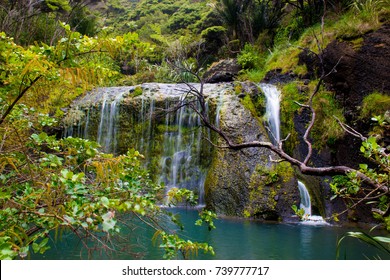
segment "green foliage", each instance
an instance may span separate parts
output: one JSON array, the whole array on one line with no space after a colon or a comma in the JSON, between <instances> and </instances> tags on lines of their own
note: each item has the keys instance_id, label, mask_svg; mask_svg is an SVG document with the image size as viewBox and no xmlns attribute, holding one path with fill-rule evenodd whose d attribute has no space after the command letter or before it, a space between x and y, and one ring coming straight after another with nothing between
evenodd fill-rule
<instances>
[{"instance_id":1,"label":"green foliage","mask_svg":"<svg viewBox=\"0 0 390 280\"><path fill-rule=\"evenodd\" d=\"M330 186L334 195L332 199L336 197L349 198L354 197L359 193L364 192L362 185L364 181L361 176L359 176L358 172L379 186L388 186L389 182L389 177L390 155L386 153L384 148L378 144L375 137L370 137L362 143L360 150L363 155L377 166L374 168L369 167L368 164L363 163L359 165L359 170L350 172L345 176L335 176ZM386 227L389 231L389 216L386 216L389 206L389 199L388 194L378 191L375 196L367 203L376 205L376 206L379 211L374 211L374 217L385 224Z\"/></svg>"},{"instance_id":2,"label":"green foliage","mask_svg":"<svg viewBox=\"0 0 390 280\"><path fill-rule=\"evenodd\" d=\"M204 222L205 223L208 225L208 230L211 231L211 230L216 228L213 220L217 218L216 212L215 214L214 212L207 210L203 209L200 213L199 216L201 217L195 223L195 225L201 226Z\"/></svg>"},{"instance_id":3,"label":"green foliage","mask_svg":"<svg viewBox=\"0 0 390 280\"><path fill-rule=\"evenodd\" d=\"M357 193L360 189L360 182L356 182L356 174L349 174L349 176L338 175L333 177L332 183L330 183L330 187L332 191L335 195L331 198L333 199L337 197L338 196L349 197L352 195L356 195Z\"/></svg>"},{"instance_id":4,"label":"green foliage","mask_svg":"<svg viewBox=\"0 0 390 280\"><path fill-rule=\"evenodd\" d=\"M1 114L0 131L1 144L0 151L0 249L1 259L26 258L31 250L43 254L48 250L48 234L53 231L60 232L66 228L76 233L85 245L83 238L88 236L95 240L105 248L109 248L110 244L104 244L105 237L120 232L122 225L117 213L131 213L149 225L153 224L158 230L169 236L155 220L166 212L156 205L163 197L162 187L153 183L142 162L143 156L131 149L126 154L115 157L101 152L97 143L73 137L59 139L46 133L57 121L53 116L61 107L66 106L77 96L92 86L108 85L115 82L119 76L116 61L149 57L151 53L150 45L141 42L136 34L130 33L112 38L105 35L93 38L71 31L70 25L62 25L66 36L53 45L39 44L27 47L19 46L3 33L0 33L0 110ZM194 251L201 247L210 252L213 250L206 244L189 243L177 240L178 244L172 243L182 251L187 247ZM192 205L196 199L194 193L181 189L171 196L177 200L186 198Z\"/></svg>"},{"instance_id":5,"label":"green foliage","mask_svg":"<svg viewBox=\"0 0 390 280\"><path fill-rule=\"evenodd\" d=\"M245 44L244 48L243 49L237 57L237 61L239 65L240 64L243 69L247 69L260 68L262 65L262 58L260 55L258 50L256 50L254 46L250 44Z\"/></svg>"},{"instance_id":6,"label":"green foliage","mask_svg":"<svg viewBox=\"0 0 390 280\"><path fill-rule=\"evenodd\" d=\"M303 209L299 209L296 205L292 205L291 208L294 212L296 216L297 215L298 216L300 220L304 220L305 218L305 210Z\"/></svg>"},{"instance_id":7,"label":"green foliage","mask_svg":"<svg viewBox=\"0 0 390 280\"><path fill-rule=\"evenodd\" d=\"M68 24L78 32L84 35L90 36L94 36L98 31L98 15L92 13L89 9L85 8L77 8L72 12L71 17Z\"/></svg>"},{"instance_id":8,"label":"green foliage","mask_svg":"<svg viewBox=\"0 0 390 280\"><path fill-rule=\"evenodd\" d=\"M193 206L197 204L198 197L191 191L186 189L178 188L174 187L170 189L169 190L167 194L167 199L166 203L170 206L172 205L176 205L183 202L186 204Z\"/></svg>"},{"instance_id":9,"label":"green foliage","mask_svg":"<svg viewBox=\"0 0 390 280\"><path fill-rule=\"evenodd\" d=\"M205 29L201 31L201 37L204 41L204 46L208 53L215 55L217 55L221 53L221 46L225 45L227 40L227 36L226 33L227 31L225 27L221 26L212 26Z\"/></svg>"},{"instance_id":10,"label":"green foliage","mask_svg":"<svg viewBox=\"0 0 390 280\"><path fill-rule=\"evenodd\" d=\"M295 128L294 121L295 114L300 111L300 106L295 102L303 103L307 100L307 95L299 91L299 88L302 87L302 84L296 81L287 83L281 88L282 95L281 104L281 120L282 124L281 126L282 132L281 130L282 135L286 135L290 134L290 136L284 144L285 150L291 153L296 147L298 142L298 137L297 132Z\"/></svg>"},{"instance_id":11,"label":"green foliage","mask_svg":"<svg viewBox=\"0 0 390 280\"><path fill-rule=\"evenodd\" d=\"M10 242L10 240L11 238L7 236L3 237L0 237L0 259L3 260L10 260L15 258L18 254L12 247L12 242Z\"/></svg>"},{"instance_id":12,"label":"green foliage","mask_svg":"<svg viewBox=\"0 0 390 280\"><path fill-rule=\"evenodd\" d=\"M19 252L24 248L31 245L34 252L44 253L48 248L46 234L50 231L63 227L68 227L79 234L85 233L95 235L99 232L111 232L120 231L115 218L115 211L131 211L140 215L146 216L151 214L155 215L158 209L155 205L157 192L162 188L153 185L139 160L140 156L138 152L130 151L125 155L116 158L99 152L96 143L76 138L57 139L44 133L32 135L29 141L25 143L26 147L34 148L28 157L20 155L14 156L12 162L21 166L16 169L7 169L7 165L3 165L3 171L5 184L1 192L13 195L1 200L0 224L2 229L0 235L10 242L14 251ZM23 162L28 163L23 166Z\"/></svg>"},{"instance_id":13,"label":"green foliage","mask_svg":"<svg viewBox=\"0 0 390 280\"><path fill-rule=\"evenodd\" d=\"M313 103L314 110L316 111L316 122L314 126L312 131L312 135L315 141L315 147L320 148L327 144L332 145L336 140L340 138L344 135L344 131L340 126L335 118L336 116L339 120L344 121L344 117L342 109L337 102L334 97L334 93L327 91L322 89L314 98Z\"/></svg>"},{"instance_id":14,"label":"green foliage","mask_svg":"<svg viewBox=\"0 0 390 280\"><path fill-rule=\"evenodd\" d=\"M337 244L337 251L336 255L338 259L340 255L340 247L342 243L342 242L345 238L350 237L358 239L372 246L380 251L386 253L384 254L390 255L390 239L389 237L381 236L373 236L373 235L362 232L348 232L341 238L340 238Z\"/></svg>"},{"instance_id":15,"label":"green foliage","mask_svg":"<svg viewBox=\"0 0 390 280\"><path fill-rule=\"evenodd\" d=\"M305 29L303 22L302 16L297 15L299 16L292 16L291 20L289 21L287 26L281 26L278 30L275 36L275 45L280 46L287 46L292 42L294 42L298 40L304 31Z\"/></svg>"},{"instance_id":16,"label":"green foliage","mask_svg":"<svg viewBox=\"0 0 390 280\"><path fill-rule=\"evenodd\" d=\"M206 253L215 254L213 248L206 243L193 242L189 240L185 240L176 234L168 234L162 231L157 231L153 238L155 242L159 237L161 240L160 248L164 249L165 253L163 257L165 259L173 259L177 258L179 253L181 254L184 259L187 259L194 256L198 255L199 249Z\"/></svg>"},{"instance_id":17,"label":"green foliage","mask_svg":"<svg viewBox=\"0 0 390 280\"><path fill-rule=\"evenodd\" d=\"M386 10L389 12L390 1L388 0L354 0L351 5L352 9L356 12L364 19L372 21L379 22L379 20L380 14Z\"/></svg>"},{"instance_id":18,"label":"green foliage","mask_svg":"<svg viewBox=\"0 0 390 280\"><path fill-rule=\"evenodd\" d=\"M72 9L71 8L70 4L68 0L45 0L44 3L47 7L53 11L63 11L68 12Z\"/></svg>"}]
</instances>

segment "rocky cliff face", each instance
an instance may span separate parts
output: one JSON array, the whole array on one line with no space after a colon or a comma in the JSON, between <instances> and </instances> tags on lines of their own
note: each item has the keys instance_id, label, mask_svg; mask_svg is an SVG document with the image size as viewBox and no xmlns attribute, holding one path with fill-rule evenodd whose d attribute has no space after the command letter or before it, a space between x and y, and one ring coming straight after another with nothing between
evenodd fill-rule
<instances>
[{"instance_id":1,"label":"rocky cliff face","mask_svg":"<svg viewBox=\"0 0 390 280\"><path fill-rule=\"evenodd\" d=\"M375 91L390 94L390 24L386 24L376 31L366 34L361 38L350 41L334 41L330 43L324 51L325 69L330 70L340 61L336 67L336 72L327 77L326 82L327 86L336 93L336 97L345 110L345 115L348 120L356 120L358 116L360 106L364 97Z\"/></svg>"},{"instance_id":2,"label":"rocky cliff face","mask_svg":"<svg viewBox=\"0 0 390 280\"><path fill-rule=\"evenodd\" d=\"M385 24L378 30L364 35L363 37L350 42L342 41L332 41L324 51L325 68L329 70L341 59L336 68L336 72L329 76L325 81L328 88L335 92L335 97L344 109L344 113L347 123L366 136L371 128L370 117L364 119L360 118L362 101L368 95L376 91L390 96L390 24ZM359 153L360 141L348 135L337 144L334 155L333 162L337 164L343 164L354 166L363 160ZM388 139L386 145L390 144Z\"/></svg>"},{"instance_id":3,"label":"rocky cliff face","mask_svg":"<svg viewBox=\"0 0 390 280\"><path fill-rule=\"evenodd\" d=\"M366 136L373 127L369 117L361 118L363 98L376 91L386 95L390 95L390 39L390 24L384 24L380 29L366 34L361 37L333 41L324 50L324 65L327 73L335 66L336 71L324 79L327 88L335 93L335 98L343 109L346 123ZM338 140L330 146L323 147L320 151L316 151L312 158L312 162L314 166L345 165L358 168L359 163L366 162L365 158L361 155L360 150L361 140L346 134L343 138ZM364 205L355 211L351 211L342 217L343 220L349 220L365 222L371 222L373 219L368 206ZM304 50L300 55L300 62L306 65L309 72L303 79L314 78L318 62L314 56ZM311 181L319 195L318 196L323 198L332 196L329 186L324 180L332 178L312 177L304 179ZM294 116L294 126L301 139L309 119L309 115L304 112ZM328 217L332 212L341 212L345 207L344 203L339 200L330 201L323 200ZM306 154L306 145L302 141L296 146L295 156L302 159L302 154ZM383 140L385 146L390 144L386 136ZM299 78L289 75L290 80ZM387 109L390 110L390 103Z\"/></svg>"}]
</instances>

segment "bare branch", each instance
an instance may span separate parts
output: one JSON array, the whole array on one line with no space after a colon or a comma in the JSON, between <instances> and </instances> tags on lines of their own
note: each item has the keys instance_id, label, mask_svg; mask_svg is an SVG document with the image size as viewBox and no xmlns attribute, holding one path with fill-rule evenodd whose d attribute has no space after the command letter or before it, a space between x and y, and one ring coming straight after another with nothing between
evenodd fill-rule
<instances>
[{"instance_id":1,"label":"bare branch","mask_svg":"<svg viewBox=\"0 0 390 280\"><path fill-rule=\"evenodd\" d=\"M342 122L341 121L340 119L335 116L333 116L336 120L343 130L351 135L360 139L362 140L360 141L365 141L368 139L365 137L354 129L348 125Z\"/></svg>"},{"instance_id":2,"label":"bare branch","mask_svg":"<svg viewBox=\"0 0 390 280\"><path fill-rule=\"evenodd\" d=\"M18 102L26 93L36 82L44 76L40 75L41 76L38 76L30 82L30 84L24 88L22 87L24 79L24 76L21 82L19 94L18 95L13 102L9 105L7 109L4 113L0 118L0 125L4 122L6 118L11 112Z\"/></svg>"}]
</instances>

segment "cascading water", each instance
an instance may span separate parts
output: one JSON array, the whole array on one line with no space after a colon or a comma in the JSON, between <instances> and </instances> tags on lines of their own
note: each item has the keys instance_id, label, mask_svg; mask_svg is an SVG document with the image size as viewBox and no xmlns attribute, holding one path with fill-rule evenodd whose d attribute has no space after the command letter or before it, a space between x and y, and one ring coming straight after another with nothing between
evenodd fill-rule
<instances>
[{"instance_id":1,"label":"cascading water","mask_svg":"<svg viewBox=\"0 0 390 280\"><path fill-rule=\"evenodd\" d=\"M128 96L134 91L133 87L98 89L92 99L85 103L93 104L81 108L77 106L75 112L82 113L84 117L78 117L77 125L72 121L70 126L66 127L65 136L81 136L98 142L106 153L124 153L128 147L134 147L148 159L146 164L155 179L166 186L166 191L174 187L192 189L199 197L199 203L204 204L204 184L206 176L206 169L208 157L203 157L211 152L211 147L203 138L210 139L209 130L201 127L201 119L195 112L186 106L182 106L174 112L170 112L172 108L180 102L183 95L177 85L161 85L156 89L154 85L144 86L142 95L135 97ZM131 110L125 109L120 111L121 105L126 101L130 103ZM163 111L171 113L159 114Z\"/></svg>"},{"instance_id":2,"label":"cascading water","mask_svg":"<svg viewBox=\"0 0 390 280\"><path fill-rule=\"evenodd\" d=\"M300 209L304 209L304 213L303 220L305 224L322 225L327 224L324 219L320 216L314 215L312 215L311 206L311 202L310 195L304 183L300 181L298 181L298 187L300 194L301 201L300 204Z\"/></svg>"},{"instance_id":3,"label":"cascading water","mask_svg":"<svg viewBox=\"0 0 390 280\"><path fill-rule=\"evenodd\" d=\"M203 189L206 173L200 167L200 161L202 137L201 120L199 116L191 109L186 106L181 106L174 115L167 114L165 118L165 125L166 129L163 136L163 151L160 163L162 171L160 181L164 183L167 191L173 187L190 189L195 191L199 197L199 203L203 204ZM171 107L170 102L166 102L166 111Z\"/></svg>"},{"instance_id":4,"label":"cascading water","mask_svg":"<svg viewBox=\"0 0 390 280\"><path fill-rule=\"evenodd\" d=\"M268 123L270 130L270 137L275 145L280 142L280 107L281 93L276 86L268 84L259 84L266 97L266 115ZM300 204L300 209L304 209L304 219L305 223L326 224L326 223L321 216L312 215L311 208L311 204L310 195L306 187L302 182L298 181L298 187L300 194L301 201Z\"/></svg>"},{"instance_id":5,"label":"cascading water","mask_svg":"<svg viewBox=\"0 0 390 280\"><path fill-rule=\"evenodd\" d=\"M97 142L102 145L105 152L109 152L116 153L116 144L117 144L116 140L117 128L118 130L117 124L119 116L119 107L118 105L123 98L124 92L122 92L115 96L114 101L113 99L110 103L107 99L106 93L103 98L100 121L97 138ZM86 124L86 133L88 128ZM90 120L87 118L87 122Z\"/></svg>"},{"instance_id":6,"label":"cascading water","mask_svg":"<svg viewBox=\"0 0 390 280\"><path fill-rule=\"evenodd\" d=\"M266 97L266 116L270 131L270 135L271 141L275 144L280 142L280 103L281 93L276 86L269 84L260 84L260 87L264 93Z\"/></svg>"},{"instance_id":7,"label":"cascading water","mask_svg":"<svg viewBox=\"0 0 390 280\"><path fill-rule=\"evenodd\" d=\"M300 205L300 209L303 209L305 214L305 216L311 216L311 202L309 193L305 185L300 181L298 181L298 187L300 195L300 200L301 198Z\"/></svg>"}]
</instances>

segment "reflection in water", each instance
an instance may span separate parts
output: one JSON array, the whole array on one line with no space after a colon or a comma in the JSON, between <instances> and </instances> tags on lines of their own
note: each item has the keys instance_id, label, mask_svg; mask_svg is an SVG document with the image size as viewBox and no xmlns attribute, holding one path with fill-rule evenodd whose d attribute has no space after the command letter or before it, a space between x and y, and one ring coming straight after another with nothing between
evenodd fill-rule
<instances>
[{"instance_id":1,"label":"reflection in water","mask_svg":"<svg viewBox=\"0 0 390 280\"><path fill-rule=\"evenodd\" d=\"M196 259L256 259L271 260L275 259L282 260L331 260L336 258L336 247L337 241L346 231L355 230L332 226L312 226L299 224L258 223L258 222L236 219L220 219L215 222L216 230L208 231L207 227L193 226L197 216L197 210L174 209L171 211L180 213L186 230L180 234L194 241L207 242L215 248L216 256L205 255L200 253ZM103 252L100 250L92 251L90 255L83 249L82 242L71 233L63 234L62 239L51 245L52 249L48 251L44 257L40 255L32 255L31 259L78 259L82 258L103 259L161 259L163 253L157 245L153 245L151 240L154 233L151 229L139 224L136 219L130 219L126 222L131 225L123 231L123 238L116 238L111 240L116 251ZM378 251L352 238L344 240L341 250L341 258L350 259L371 259L378 258ZM389 259L389 256L379 255L383 259Z\"/></svg>"}]
</instances>

